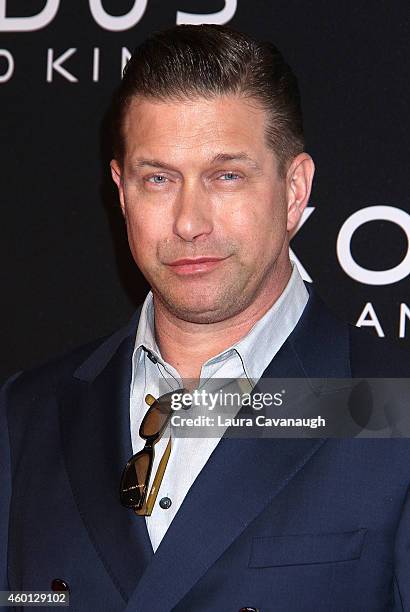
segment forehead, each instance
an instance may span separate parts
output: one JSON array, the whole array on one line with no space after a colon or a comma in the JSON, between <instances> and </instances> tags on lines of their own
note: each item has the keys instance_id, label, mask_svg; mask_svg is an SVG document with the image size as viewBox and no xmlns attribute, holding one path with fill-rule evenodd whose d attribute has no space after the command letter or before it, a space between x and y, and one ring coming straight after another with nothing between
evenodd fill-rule
<instances>
[{"instance_id":1,"label":"forehead","mask_svg":"<svg viewBox=\"0 0 410 612\"><path fill-rule=\"evenodd\" d=\"M199 98L192 100L181 101L171 100L156 100L136 98L131 103L124 119L123 130L125 145L125 156L128 160L140 155L165 158L183 162L188 158L193 162L206 160L223 151L239 151L259 160L273 154L266 144L266 111L255 103L236 96L223 96L210 99Z\"/></svg>"}]
</instances>

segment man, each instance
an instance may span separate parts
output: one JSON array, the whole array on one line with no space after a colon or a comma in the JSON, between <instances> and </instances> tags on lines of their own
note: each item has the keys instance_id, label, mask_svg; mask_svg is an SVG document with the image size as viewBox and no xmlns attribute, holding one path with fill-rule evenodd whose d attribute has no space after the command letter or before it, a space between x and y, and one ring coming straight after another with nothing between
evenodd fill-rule
<instances>
[{"instance_id":1,"label":"man","mask_svg":"<svg viewBox=\"0 0 410 612\"><path fill-rule=\"evenodd\" d=\"M410 509L408 497L410 447L407 440L243 439L173 439L166 469L160 468L170 443L164 435L156 443L150 485L155 474L164 472L152 513L136 513L120 504L118 489L125 462L144 447L145 397L174 381L176 388L199 378L246 378L252 386L262 377L294 377L407 376L408 362L389 355L378 341L334 319L311 289L307 289L289 258L289 238L308 202L314 170L312 158L303 151L302 122L297 84L291 71L273 45L258 43L242 34L218 26L182 26L154 35L138 48L129 62L116 100L114 130L115 158L111 164L133 255L153 290L126 328L36 370L15 376L3 389L2 432L9 432L2 445L4 587L16 590L69 590L73 610L203 611L270 610L372 611L410 609Z\"/></svg>"}]
</instances>

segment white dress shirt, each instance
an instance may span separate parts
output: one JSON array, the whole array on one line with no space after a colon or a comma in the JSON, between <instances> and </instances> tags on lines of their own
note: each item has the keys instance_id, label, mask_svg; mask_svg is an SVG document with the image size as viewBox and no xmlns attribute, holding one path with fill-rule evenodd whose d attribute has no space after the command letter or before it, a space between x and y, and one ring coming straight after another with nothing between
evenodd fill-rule
<instances>
[{"instance_id":1,"label":"white dress shirt","mask_svg":"<svg viewBox=\"0 0 410 612\"><path fill-rule=\"evenodd\" d=\"M207 361L202 366L200 379L209 379L214 377L227 379L246 378L255 385L266 368L293 330L300 318L308 300L308 293L296 265L293 264L292 275L285 289L279 298L265 314L240 341ZM145 441L139 436L139 428L148 407L143 399L149 393L155 397L184 386L177 370L163 360L155 338L153 297L151 291L144 302L140 316L132 359L132 376L130 392L130 423L133 454L144 448ZM172 448L168 463L151 516L145 518L153 550L156 551L169 526L193 483L203 468L219 441L220 437L202 438L172 437ZM169 439L169 434L165 433L155 445L155 456L150 485L155 474ZM159 503L165 496L171 500L170 508L162 508ZM142 347L150 351L158 362L153 364Z\"/></svg>"}]
</instances>

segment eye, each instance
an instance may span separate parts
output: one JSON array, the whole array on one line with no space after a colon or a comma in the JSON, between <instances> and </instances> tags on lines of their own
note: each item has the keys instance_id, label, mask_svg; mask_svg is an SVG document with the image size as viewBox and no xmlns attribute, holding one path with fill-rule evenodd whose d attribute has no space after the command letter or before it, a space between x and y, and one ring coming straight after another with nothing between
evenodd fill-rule
<instances>
[{"instance_id":1,"label":"eye","mask_svg":"<svg viewBox=\"0 0 410 612\"><path fill-rule=\"evenodd\" d=\"M227 182L234 181L240 178L241 177L237 174L233 172L224 172L219 178L223 180L224 181L229 181Z\"/></svg>"},{"instance_id":2,"label":"eye","mask_svg":"<svg viewBox=\"0 0 410 612\"><path fill-rule=\"evenodd\" d=\"M154 175L149 177L146 179L149 183L157 185L165 184L167 180L167 179L165 176L161 175L157 174L159 175Z\"/></svg>"}]
</instances>

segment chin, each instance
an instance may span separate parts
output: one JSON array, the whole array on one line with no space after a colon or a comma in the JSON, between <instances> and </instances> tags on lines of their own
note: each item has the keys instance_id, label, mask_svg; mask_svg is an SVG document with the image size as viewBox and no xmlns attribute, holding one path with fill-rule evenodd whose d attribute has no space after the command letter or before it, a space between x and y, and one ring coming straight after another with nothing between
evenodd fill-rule
<instances>
[{"instance_id":1,"label":"chin","mask_svg":"<svg viewBox=\"0 0 410 612\"><path fill-rule=\"evenodd\" d=\"M205 304L188 304L171 302L167 302L166 305L167 309L175 316L179 319L189 322L196 323L210 323L218 320L219 309L215 310L212 306L207 307Z\"/></svg>"},{"instance_id":2,"label":"chin","mask_svg":"<svg viewBox=\"0 0 410 612\"><path fill-rule=\"evenodd\" d=\"M192 323L206 324L215 323L225 320L241 311L241 304L239 299L232 302L224 300L219 303L215 299L207 301L206 299L199 299L189 301L169 299L171 298L161 300L168 311L181 320Z\"/></svg>"}]
</instances>

